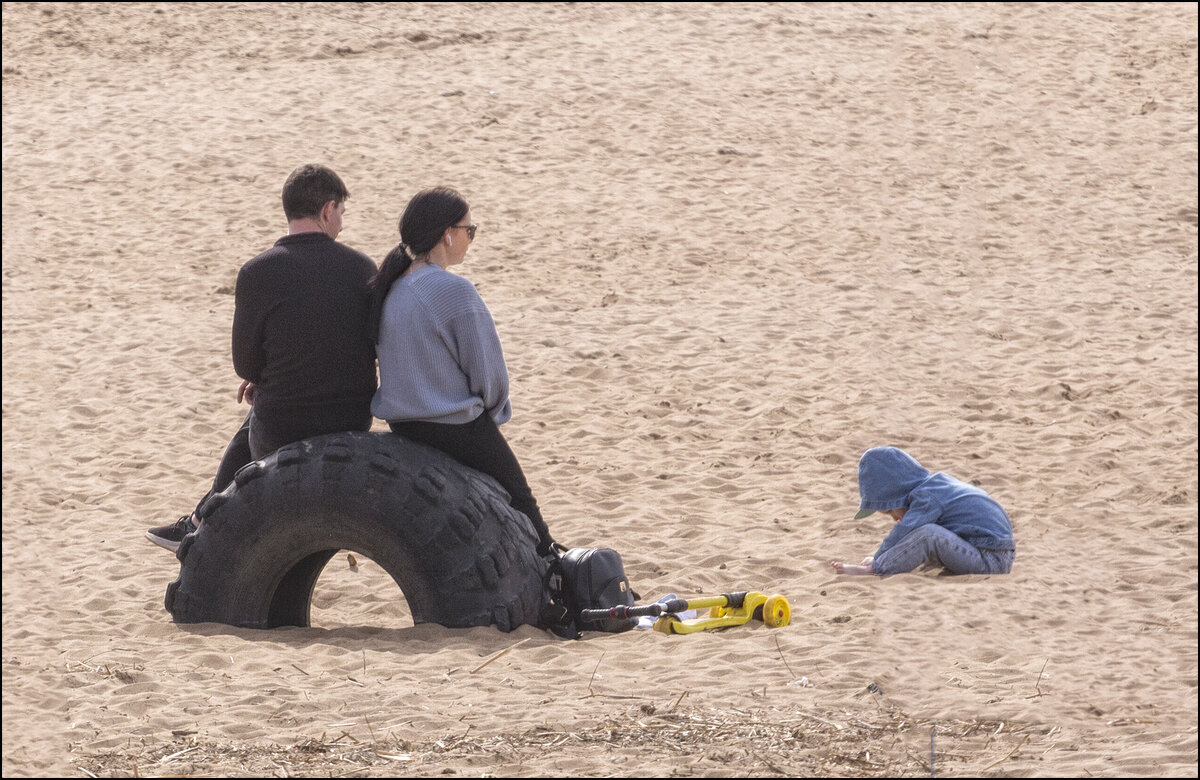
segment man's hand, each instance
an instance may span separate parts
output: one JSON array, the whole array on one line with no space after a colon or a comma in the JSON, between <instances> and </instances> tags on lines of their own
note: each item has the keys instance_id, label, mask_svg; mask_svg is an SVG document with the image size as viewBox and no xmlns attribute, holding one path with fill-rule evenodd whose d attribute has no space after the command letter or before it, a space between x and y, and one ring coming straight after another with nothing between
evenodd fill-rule
<instances>
[{"instance_id":1,"label":"man's hand","mask_svg":"<svg viewBox=\"0 0 1200 780\"><path fill-rule=\"evenodd\" d=\"M256 393L256 386L248 380L244 380L240 386L237 393L237 400L240 405L244 399L247 404L253 406L254 400Z\"/></svg>"}]
</instances>

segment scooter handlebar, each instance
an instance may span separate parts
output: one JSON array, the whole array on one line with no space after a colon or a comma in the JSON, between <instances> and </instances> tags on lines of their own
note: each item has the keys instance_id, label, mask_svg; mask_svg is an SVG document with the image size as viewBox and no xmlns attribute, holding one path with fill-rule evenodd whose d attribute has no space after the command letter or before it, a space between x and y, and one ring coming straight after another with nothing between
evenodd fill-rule
<instances>
[{"instance_id":1,"label":"scooter handlebar","mask_svg":"<svg viewBox=\"0 0 1200 780\"><path fill-rule=\"evenodd\" d=\"M665 610L663 604L658 603L639 606L620 605L605 609L591 609L581 610L580 619L587 622L609 619L626 619L647 616L656 617L662 615Z\"/></svg>"},{"instance_id":2,"label":"scooter handlebar","mask_svg":"<svg viewBox=\"0 0 1200 780\"><path fill-rule=\"evenodd\" d=\"M621 605L606 609L590 609L582 610L580 614L581 620L588 622L609 619L621 619L636 618L645 616L656 617L666 614L683 612L694 607L687 599L674 598L650 604L638 606Z\"/></svg>"}]
</instances>

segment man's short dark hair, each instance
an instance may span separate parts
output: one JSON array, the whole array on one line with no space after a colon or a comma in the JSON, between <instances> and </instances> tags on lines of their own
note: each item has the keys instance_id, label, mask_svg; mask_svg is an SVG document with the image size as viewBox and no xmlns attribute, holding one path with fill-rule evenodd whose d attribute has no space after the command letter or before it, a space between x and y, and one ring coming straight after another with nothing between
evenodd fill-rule
<instances>
[{"instance_id":1,"label":"man's short dark hair","mask_svg":"<svg viewBox=\"0 0 1200 780\"><path fill-rule=\"evenodd\" d=\"M282 196L284 211L288 221L302 218L319 216L324 205L330 201L341 203L350 196L339 175L327 167L315 164L306 164L294 170L289 176L283 187Z\"/></svg>"}]
</instances>

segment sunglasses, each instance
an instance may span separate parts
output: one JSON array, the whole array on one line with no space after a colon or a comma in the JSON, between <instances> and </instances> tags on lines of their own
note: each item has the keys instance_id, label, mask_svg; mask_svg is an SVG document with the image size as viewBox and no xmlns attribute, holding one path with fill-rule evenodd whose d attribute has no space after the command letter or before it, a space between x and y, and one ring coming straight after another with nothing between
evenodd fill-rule
<instances>
[{"instance_id":1,"label":"sunglasses","mask_svg":"<svg viewBox=\"0 0 1200 780\"><path fill-rule=\"evenodd\" d=\"M450 225L448 229L459 228L467 230L468 240L472 242L475 237L478 228L477 224L472 223L468 225Z\"/></svg>"}]
</instances>

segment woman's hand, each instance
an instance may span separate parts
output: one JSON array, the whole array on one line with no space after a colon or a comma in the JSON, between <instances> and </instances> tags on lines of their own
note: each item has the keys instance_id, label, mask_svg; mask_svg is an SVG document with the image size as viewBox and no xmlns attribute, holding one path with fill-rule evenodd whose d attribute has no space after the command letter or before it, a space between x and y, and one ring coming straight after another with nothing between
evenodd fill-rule
<instances>
[{"instance_id":1,"label":"woman's hand","mask_svg":"<svg viewBox=\"0 0 1200 780\"><path fill-rule=\"evenodd\" d=\"M242 403L244 398L247 404L253 406L257 388L251 381L246 380L241 383L237 393L237 403Z\"/></svg>"}]
</instances>

